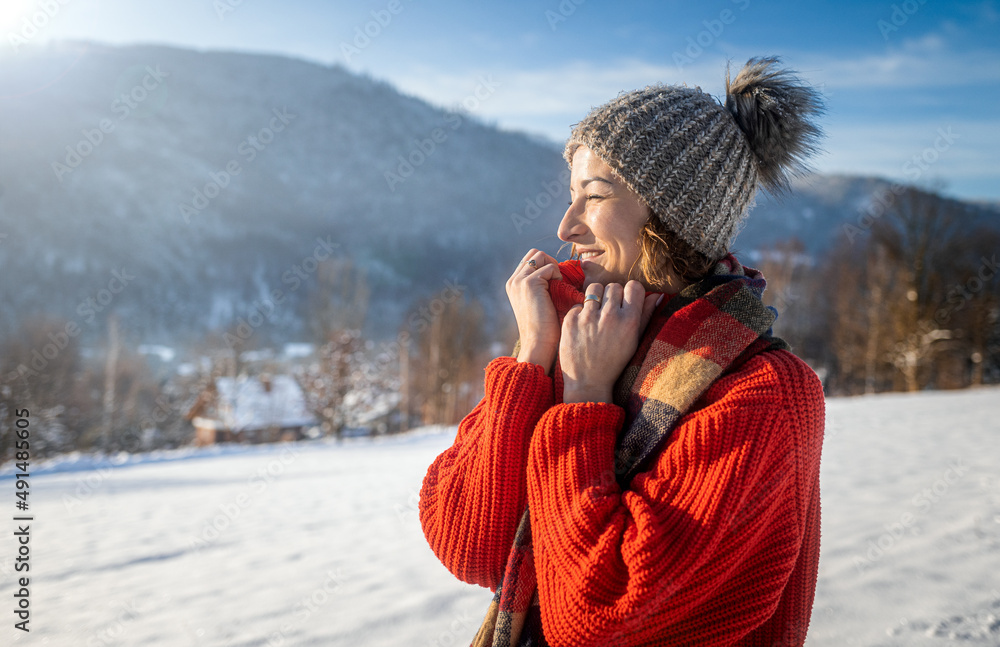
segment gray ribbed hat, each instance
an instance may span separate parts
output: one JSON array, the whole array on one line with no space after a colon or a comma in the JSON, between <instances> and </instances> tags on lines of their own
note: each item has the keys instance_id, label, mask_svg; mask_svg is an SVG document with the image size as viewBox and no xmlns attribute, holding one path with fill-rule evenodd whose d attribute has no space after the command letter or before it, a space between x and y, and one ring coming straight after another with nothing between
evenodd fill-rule
<instances>
[{"instance_id":1,"label":"gray ribbed hat","mask_svg":"<svg viewBox=\"0 0 1000 647\"><path fill-rule=\"evenodd\" d=\"M616 99L596 108L574 127L563 154L571 167L573 153L582 143L606 162L630 188L640 196L666 227L699 251L714 259L726 254L752 204L759 185L776 195L787 188L790 175L806 172L805 159L814 152L822 131L810 119L824 110L819 92L803 84L791 71L778 68L778 58L752 58L731 82L727 68L725 105L698 88L659 84L619 95Z\"/></svg>"}]
</instances>

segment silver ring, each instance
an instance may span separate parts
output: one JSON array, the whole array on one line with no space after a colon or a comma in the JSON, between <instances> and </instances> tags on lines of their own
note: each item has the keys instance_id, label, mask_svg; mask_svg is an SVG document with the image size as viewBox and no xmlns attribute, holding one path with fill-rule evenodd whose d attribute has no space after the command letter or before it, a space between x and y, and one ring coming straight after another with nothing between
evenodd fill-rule
<instances>
[{"instance_id":1,"label":"silver ring","mask_svg":"<svg viewBox=\"0 0 1000 647\"><path fill-rule=\"evenodd\" d=\"M533 259L532 259L527 262L527 265L533 268L537 266L536 261Z\"/></svg>"},{"instance_id":2,"label":"silver ring","mask_svg":"<svg viewBox=\"0 0 1000 647\"><path fill-rule=\"evenodd\" d=\"M597 302L599 306L603 300L599 297L595 295L589 294L591 295L586 295L585 300L586 301L592 301Z\"/></svg>"}]
</instances>

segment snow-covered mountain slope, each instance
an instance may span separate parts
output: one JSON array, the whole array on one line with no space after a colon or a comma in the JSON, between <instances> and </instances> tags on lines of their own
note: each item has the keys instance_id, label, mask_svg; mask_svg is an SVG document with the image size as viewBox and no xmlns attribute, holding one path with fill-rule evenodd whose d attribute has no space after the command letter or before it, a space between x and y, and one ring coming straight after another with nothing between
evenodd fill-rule
<instances>
[{"instance_id":1,"label":"snow-covered mountain slope","mask_svg":"<svg viewBox=\"0 0 1000 647\"><path fill-rule=\"evenodd\" d=\"M424 539L417 514L420 486L428 464L454 440L454 428L420 430L398 437L261 446L216 447L127 456L113 463L70 455L36 466L31 477L31 602L33 611L30 635L3 626L3 645L119 644L161 646L343 645L353 647L468 644L491 598L489 591L455 580L435 558ZM995 467L1000 463L1000 390L990 389L829 399L821 482L823 525L819 583L808 642L809 647L1000 645L1000 478ZM0 540L0 595L9 600L14 592L14 535L5 531ZM13 492L13 465L0 469L0 487Z\"/></svg>"}]
</instances>

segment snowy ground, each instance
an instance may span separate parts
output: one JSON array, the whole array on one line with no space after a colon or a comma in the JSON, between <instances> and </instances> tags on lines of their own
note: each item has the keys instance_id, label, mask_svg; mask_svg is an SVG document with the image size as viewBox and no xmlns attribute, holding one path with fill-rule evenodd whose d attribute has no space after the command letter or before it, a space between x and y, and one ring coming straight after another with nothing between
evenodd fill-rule
<instances>
[{"instance_id":1,"label":"snowy ground","mask_svg":"<svg viewBox=\"0 0 1000 647\"><path fill-rule=\"evenodd\" d=\"M11 611L5 610L0 644L68 646L127 645L234 646L281 645L467 645L491 599L488 591L459 583L439 564L426 545L416 516L417 493L427 465L452 441L454 429L431 429L383 441L216 448L131 457L118 466L100 467L82 456L51 462L31 476L31 634L16 631ZM830 400L822 482L824 525L820 579L808 646L1000 644L1000 389ZM0 595L7 610L13 599L14 522L8 516L0 538ZM13 483L8 465L0 477L0 490L13 511Z\"/></svg>"}]
</instances>

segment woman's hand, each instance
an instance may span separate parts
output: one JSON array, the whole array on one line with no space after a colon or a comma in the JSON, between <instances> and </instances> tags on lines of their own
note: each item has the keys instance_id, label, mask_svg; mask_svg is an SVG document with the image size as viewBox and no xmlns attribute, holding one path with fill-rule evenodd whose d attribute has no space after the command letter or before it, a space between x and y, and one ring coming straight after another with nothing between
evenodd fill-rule
<instances>
[{"instance_id":1,"label":"woman's hand","mask_svg":"<svg viewBox=\"0 0 1000 647\"><path fill-rule=\"evenodd\" d=\"M558 317L549 292L549 281L562 278L556 259L538 250L531 248L506 283L506 291L516 318L521 347L516 361L539 364L550 374L558 351L560 332Z\"/></svg>"},{"instance_id":2,"label":"woman's hand","mask_svg":"<svg viewBox=\"0 0 1000 647\"><path fill-rule=\"evenodd\" d=\"M567 403L580 402L611 402L613 386L635 352L641 336L663 295L652 294L644 298L645 290L641 283L632 279L623 287L615 282L603 287L600 283L589 284L586 291L588 299L581 307L573 307L564 318L559 349L560 366L564 377L563 401Z\"/></svg>"}]
</instances>

